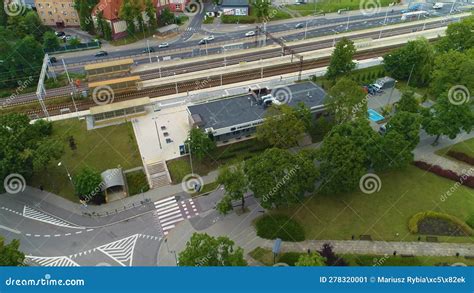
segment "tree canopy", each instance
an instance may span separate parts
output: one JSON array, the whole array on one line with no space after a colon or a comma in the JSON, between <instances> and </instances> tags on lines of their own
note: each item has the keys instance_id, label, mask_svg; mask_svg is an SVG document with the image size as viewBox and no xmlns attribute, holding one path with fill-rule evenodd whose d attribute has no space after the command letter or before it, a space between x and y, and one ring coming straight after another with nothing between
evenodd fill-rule
<instances>
[{"instance_id":1,"label":"tree canopy","mask_svg":"<svg viewBox=\"0 0 474 293\"><path fill-rule=\"evenodd\" d=\"M307 254L305 254L301 255L298 259L298 260L295 264L295 266L325 266L325 258L320 255L319 253L315 252Z\"/></svg>"},{"instance_id":2,"label":"tree canopy","mask_svg":"<svg viewBox=\"0 0 474 293\"><path fill-rule=\"evenodd\" d=\"M73 180L76 193L81 200L88 202L97 196L102 194L101 186L102 182L102 178L100 173L96 170L89 167L85 167L79 171Z\"/></svg>"},{"instance_id":3,"label":"tree canopy","mask_svg":"<svg viewBox=\"0 0 474 293\"><path fill-rule=\"evenodd\" d=\"M222 201L224 202L220 204L221 208L219 210L224 214L233 207L229 204L232 200L241 200L242 206L242 210L244 210L245 200L245 194L248 190L248 181L243 169L243 165L242 163L232 166L224 166L219 169L219 174L217 180L218 183L224 186L225 190L225 195Z\"/></svg>"},{"instance_id":4,"label":"tree canopy","mask_svg":"<svg viewBox=\"0 0 474 293\"><path fill-rule=\"evenodd\" d=\"M209 137L209 135L202 130L198 128L193 128L188 132L188 137L185 143L187 148L189 148L190 155L199 160L203 160L205 157L209 157L214 150L215 150L216 146L215 142Z\"/></svg>"},{"instance_id":5,"label":"tree canopy","mask_svg":"<svg viewBox=\"0 0 474 293\"><path fill-rule=\"evenodd\" d=\"M331 57L330 63L327 70L326 77L330 79L334 79L339 76L343 75L350 72L354 69L356 65L353 61L355 52L356 54L356 49L353 42L344 36L336 45Z\"/></svg>"},{"instance_id":6,"label":"tree canopy","mask_svg":"<svg viewBox=\"0 0 474 293\"><path fill-rule=\"evenodd\" d=\"M246 266L247 264L243 256L243 249L239 247L234 247L234 242L225 236L213 237L205 233L194 233L191 238L186 244L185 249L179 253L179 266Z\"/></svg>"},{"instance_id":7,"label":"tree canopy","mask_svg":"<svg viewBox=\"0 0 474 293\"><path fill-rule=\"evenodd\" d=\"M9 244L5 244L5 243L4 239L0 237L0 266L23 266L23 264L25 257L24 253L22 253L19 249L20 244L19 240L15 239L10 242Z\"/></svg>"},{"instance_id":8,"label":"tree canopy","mask_svg":"<svg viewBox=\"0 0 474 293\"><path fill-rule=\"evenodd\" d=\"M414 91L410 89L411 90L406 90L402 92L402 95L396 107L397 111L401 111L413 113L419 113L420 109L419 103L418 102L415 96L415 92Z\"/></svg>"},{"instance_id":9,"label":"tree canopy","mask_svg":"<svg viewBox=\"0 0 474 293\"><path fill-rule=\"evenodd\" d=\"M314 190L314 183L318 175L318 171L314 163L314 153L309 151L303 151L297 154L293 154L289 151L275 148L268 149L262 154L245 161L244 171L247 176L250 188L253 192L255 197L260 200L261 207L268 208L286 206L296 203L300 201L305 192L309 192Z\"/></svg>"},{"instance_id":10,"label":"tree canopy","mask_svg":"<svg viewBox=\"0 0 474 293\"><path fill-rule=\"evenodd\" d=\"M353 120L359 117L362 118L367 118L367 103L366 94L356 82L347 78L341 78L330 90L326 101L328 112L332 114L336 123L342 123Z\"/></svg>"}]
</instances>

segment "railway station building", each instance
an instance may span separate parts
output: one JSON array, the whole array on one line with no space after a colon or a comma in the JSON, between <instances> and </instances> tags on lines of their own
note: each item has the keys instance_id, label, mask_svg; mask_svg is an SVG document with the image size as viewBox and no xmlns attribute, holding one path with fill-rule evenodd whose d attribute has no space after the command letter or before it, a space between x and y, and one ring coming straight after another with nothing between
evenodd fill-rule
<instances>
[{"instance_id":1,"label":"railway station building","mask_svg":"<svg viewBox=\"0 0 474 293\"><path fill-rule=\"evenodd\" d=\"M243 139L252 137L254 134L258 125L262 124L268 107L272 104L286 104L293 108L301 103L308 107L315 116L322 114L324 110L324 102L327 95L325 91L317 85L311 82L303 82L281 87L277 87L270 90L264 89L254 90L250 89L248 94L211 101L205 103L188 106L187 110L190 127L197 127L212 135L214 139L217 143L225 143L236 142ZM273 101L269 101L269 92L274 97Z\"/></svg>"}]
</instances>

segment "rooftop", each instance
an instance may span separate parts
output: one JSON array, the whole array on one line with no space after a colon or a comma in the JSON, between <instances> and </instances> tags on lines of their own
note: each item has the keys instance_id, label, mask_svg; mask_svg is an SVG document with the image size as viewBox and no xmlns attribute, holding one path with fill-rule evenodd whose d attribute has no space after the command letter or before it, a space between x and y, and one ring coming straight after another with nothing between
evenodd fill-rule
<instances>
[{"instance_id":1,"label":"rooftop","mask_svg":"<svg viewBox=\"0 0 474 293\"><path fill-rule=\"evenodd\" d=\"M259 120L263 118L268 108L263 105L261 98L253 94L244 95L212 101L206 103L193 105L188 107L190 114L195 118L197 114L201 120L199 123L202 128L212 128L215 130L240 124ZM293 107L301 102L305 104L308 108L312 109L323 106L323 102L326 96L326 94L324 90L312 82L303 82L281 87L272 88L272 94L280 101Z\"/></svg>"}]
</instances>

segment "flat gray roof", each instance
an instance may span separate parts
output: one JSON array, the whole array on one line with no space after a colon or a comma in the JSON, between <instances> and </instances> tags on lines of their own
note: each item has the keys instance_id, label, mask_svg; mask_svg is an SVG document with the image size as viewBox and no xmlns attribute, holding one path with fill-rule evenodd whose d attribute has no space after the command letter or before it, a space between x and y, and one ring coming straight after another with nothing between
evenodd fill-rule
<instances>
[{"instance_id":1,"label":"flat gray roof","mask_svg":"<svg viewBox=\"0 0 474 293\"><path fill-rule=\"evenodd\" d=\"M188 109L191 115L199 115L202 121L200 127L204 129L212 127L215 130L240 124L255 121L264 118L266 112L268 108L264 106L260 99L253 94L248 94L229 98L221 99L205 103L188 106ZM323 106L326 95L324 90L312 82L305 82L279 87L272 88L272 94L290 106L293 107L302 102L309 108Z\"/></svg>"}]
</instances>

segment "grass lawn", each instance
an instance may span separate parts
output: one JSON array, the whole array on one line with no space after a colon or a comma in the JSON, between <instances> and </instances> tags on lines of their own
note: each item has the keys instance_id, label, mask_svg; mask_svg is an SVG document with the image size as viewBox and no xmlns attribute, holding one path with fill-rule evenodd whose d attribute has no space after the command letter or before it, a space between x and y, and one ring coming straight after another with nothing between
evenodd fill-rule
<instances>
[{"instance_id":1,"label":"grass lawn","mask_svg":"<svg viewBox=\"0 0 474 293\"><path fill-rule=\"evenodd\" d=\"M200 191L196 193L191 193L192 197L194 197L210 192L214 191L219 185L217 182L213 182L205 184L204 185Z\"/></svg>"},{"instance_id":2,"label":"grass lawn","mask_svg":"<svg viewBox=\"0 0 474 293\"><path fill-rule=\"evenodd\" d=\"M381 191L368 195L360 191L344 194L315 195L309 198L302 204L291 208L279 209L277 213L285 213L300 222L305 228L306 239L351 239L352 234L357 238L361 235L371 235L373 240L399 241L417 241L418 235L410 234L407 225L409 219L418 212L431 210L453 215L465 221L474 213L474 190L463 186L458 188L444 201L439 200L454 184L452 180L445 179L410 165L406 170L389 172L378 174L381 180ZM472 242L474 238L470 237L458 237L438 236L439 242Z\"/></svg>"},{"instance_id":3,"label":"grass lawn","mask_svg":"<svg viewBox=\"0 0 474 293\"><path fill-rule=\"evenodd\" d=\"M460 262L470 266L474 266L474 259L467 259L462 257L424 256L407 257L388 255L370 255L348 254L338 255L343 258L348 262L350 266L426 266L445 265L449 265ZM273 254L270 249L258 247L248 254L253 258L268 266L273 265ZM282 253L276 258L276 262L282 262L286 260L297 260L298 256L306 252L292 252L290 253Z\"/></svg>"},{"instance_id":4,"label":"grass lawn","mask_svg":"<svg viewBox=\"0 0 474 293\"><path fill-rule=\"evenodd\" d=\"M315 3L313 0L308 0L308 3L300 5L288 5L287 8L298 12L303 16L314 14L315 12L320 13L322 12L327 13L336 12L340 9L357 10L361 9L360 5L367 2L366 0L319 0ZM383 6L386 6L395 1L391 0L380 0L380 4Z\"/></svg>"},{"instance_id":5,"label":"grass lawn","mask_svg":"<svg viewBox=\"0 0 474 293\"><path fill-rule=\"evenodd\" d=\"M138 30L133 34L117 40L113 40L109 42L111 45L116 46L121 46L137 42L137 41L150 37L154 35L155 31L149 31L145 28L144 32Z\"/></svg>"},{"instance_id":6,"label":"grass lawn","mask_svg":"<svg viewBox=\"0 0 474 293\"><path fill-rule=\"evenodd\" d=\"M451 151L460 152L465 154L471 157L474 157L474 138L472 138L461 142L443 149L439 150L435 153L445 156L450 149ZM449 157L447 158L454 159L450 157Z\"/></svg>"},{"instance_id":7,"label":"grass lawn","mask_svg":"<svg viewBox=\"0 0 474 293\"><path fill-rule=\"evenodd\" d=\"M133 172L132 172L125 174L127 182L129 194L129 196L131 196L145 192L149 190L149 185L146 176L146 174L141 170Z\"/></svg>"},{"instance_id":8,"label":"grass lawn","mask_svg":"<svg viewBox=\"0 0 474 293\"><path fill-rule=\"evenodd\" d=\"M195 173L203 176L216 169L223 164L242 161L247 159L265 150L267 146L255 139L251 139L236 143L235 143L224 146L218 147L211 158L207 158L200 162L193 158L193 168ZM173 184L181 183L182 179L188 174L192 173L189 159L189 155L168 161L167 162L168 169L170 173Z\"/></svg>"},{"instance_id":9,"label":"grass lawn","mask_svg":"<svg viewBox=\"0 0 474 293\"><path fill-rule=\"evenodd\" d=\"M73 201L78 202L77 198L74 194L73 185L69 182L64 165L68 168L72 176L83 167L88 166L96 169L100 172L110 168L115 168L120 165L124 170L143 165L140 156L131 124L128 123L87 131L85 120L70 119L53 122L53 132L52 136L60 141L64 146L65 153L60 160L64 166L57 166L58 162L53 162L47 168L48 172L38 174L34 174L31 184L37 187L41 185L47 190ZM78 148L73 151L69 146L69 137L72 135Z\"/></svg>"}]
</instances>

